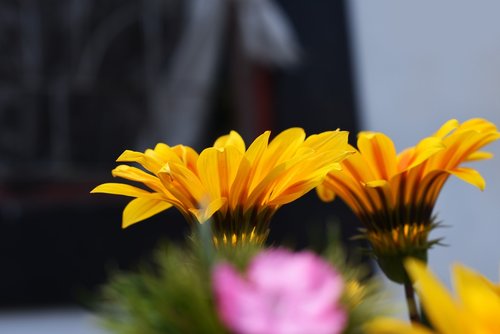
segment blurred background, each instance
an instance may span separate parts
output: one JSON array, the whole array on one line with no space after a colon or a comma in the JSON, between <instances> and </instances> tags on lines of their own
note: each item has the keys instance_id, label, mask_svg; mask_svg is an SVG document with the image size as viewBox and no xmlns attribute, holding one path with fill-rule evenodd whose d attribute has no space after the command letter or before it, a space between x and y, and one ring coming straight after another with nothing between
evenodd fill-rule
<instances>
[{"instance_id":1,"label":"blurred background","mask_svg":"<svg viewBox=\"0 0 500 334\"><path fill-rule=\"evenodd\" d=\"M386 0L318 1L313 4L298 0L86 0L0 0L0 239L2 271L0 277L0 333L100 333L88 308L111 270L132 268L162 240L181 240L187 228L180 214L173 209L124 230L120 227L122 210L128 200L117 196L88 195L93 186L110 181L115 158L126 149L144 150L160 141L173 145L181 143L200 149L212 144L215 138L235 128L248 142L268 128L275 133L292 126L302 126L308 134L339 128L350 131L352 142L360 129L383 131L394 139L398 150L412 145L451 118L484 117L500 125L500 24L494 15L500 10L498 1L481 1L473 4L453 1L401 3ZM497 282L499 259L494 247L500 240L500 148L497 142L489 149L498 156L477 166L489 184L484 192L451 178L440 196L436 212L448 228L433 232L451 246L431 250L430 267L449 285L449 265L456 260L471 266ZM279 210L272 224L270 242L290 242L302 248L330 221L340 221L345 240L358 228L355 217L339 202L322 204L313 193Z\"/></svg>"}]
</instances>

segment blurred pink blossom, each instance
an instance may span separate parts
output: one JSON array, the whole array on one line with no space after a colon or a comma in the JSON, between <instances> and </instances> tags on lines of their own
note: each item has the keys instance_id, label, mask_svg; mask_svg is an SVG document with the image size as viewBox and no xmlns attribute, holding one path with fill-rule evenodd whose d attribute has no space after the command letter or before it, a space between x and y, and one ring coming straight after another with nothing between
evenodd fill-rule
<instances>
[{"instance_id":1,"label":"blurred pink blossom","mask_svg":"<svg viewBox=\"0 0 500 334\"><path fill-rule=\"evenodd\" d=\"M262 252L252 260L245 275L240 274L229 264L220 264L215 267L213 274L213 284L218 312L224 324L234 333L243 334L330 334L340 333L346 325L346 312L339 306L339 301L343 288L342 278L331 265L315 254L307 251L295 253L285 250L277 249Z\"/></svg>"}]
</instances>

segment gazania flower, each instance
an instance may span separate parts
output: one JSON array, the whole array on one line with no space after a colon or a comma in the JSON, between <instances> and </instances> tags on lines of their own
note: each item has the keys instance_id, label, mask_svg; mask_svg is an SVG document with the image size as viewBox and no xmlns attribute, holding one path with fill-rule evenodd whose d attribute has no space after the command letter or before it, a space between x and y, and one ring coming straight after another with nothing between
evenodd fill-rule
<instances>
[{"instance_id":1,"label":"gazania flower","mask_svg":"<svg viewBox=\"0 0 500 334\"><path fill-rule=\"evenodd\" d=\"M448 121L433 135L422 140L415 146L397 154L393 142L385 134L373 132L361 132L358 137L356 153L350 156L341 163L342 170L332 170L317 191L321 198L326 201L333 200L335 193L350 207L359 218L364 226L363 237L368 239L379 264L390 279L396 282L403 283L406 277L402 263L403 258L411 256L426 260L428 249L439 240L428 240L429 233L436 225L433 216L433 208L442 187L451 174L483 190L486 182L476 170L460 166L465 162L490 158L491 154L479 150L484 146L498 139L500 135L494 124L482 119L471 119L461 124L455 120Z\"/></svg>"},{"instance_id":2,"label":"gazania flower","mask_svg":"<svg viewBox=\"0 0 500 334\"><path fill-rule=\"evenodd\" d=\"M418 293L429 321L434 330L429 329L417 324L410 325L399 320L381 318L367 325L368 333L379 334L431 334L435 333L446 334L469 334L473 333L492 334L500 333L500 285L494 284L481 275L462 265L456 264L453 268L453 277L456 296L451 296L444 286L426 268L425 264L414 260L407 260L406 266L411 277L416 283Z\"/></svg>"},{"instance_id":3,"label":"gazania flower","mask_svg":"<svg viewBox=\"0 0 500 334\"><path fill-rule=\"evenodd\" d=\"M139 222L173 206L181 212L189 223L203 223L211 219L216 243L263 242L267 236L269 220L279 207L295 200L320 184L328 172L339 167L338 163L352 152L348 149L347 139L348 133L344 131L331 131L307 137L301 128L291 128L281 133L269 143L270 131L263 133L247 148L241 136L233 131L217 139L213 146L205 149L199 154L192 149L182 145L171 147L165 144L159 144L153 149L149 149L144 152L125 151L116 161L139 163L145 170L127 165L120 165L111 172L114 176L141 183L147 188L145 189L126 184L116 183L106 183L95 188L92 192L108 193L135 197L125 208L123 214L123 227Z\"/></svg>"},{"instance_id":4,"label":"gazania flower","mask_svg":"<svg viewBox=\"0 0 500 334\"><path fill-rule=\"evenodd\" d=\"M341 276L330 264L311 252L304 252L294 253L280 249L264 251L256 256L250 263L246 273L242 275L229 264L219 264L214 268L212 279L217 309L222 321L233 333L244 334L300 334L304 333L327 334L341 333L347 322L347 315L340 305L340 298L343 292L343 284Z\"/></svg>"}]
</instances>

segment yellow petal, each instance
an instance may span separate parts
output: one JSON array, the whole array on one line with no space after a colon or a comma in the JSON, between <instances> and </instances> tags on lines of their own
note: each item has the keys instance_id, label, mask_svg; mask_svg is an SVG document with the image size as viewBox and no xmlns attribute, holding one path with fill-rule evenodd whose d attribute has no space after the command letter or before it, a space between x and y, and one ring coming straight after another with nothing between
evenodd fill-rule
<instances>
[{"instance_id":1,"label":"yellow petal","mask_svg":"<svg viewBox=\"0 0 500 334\"><path fill-rule=\"evenodd\" d=\"M104 193L134 197L144 197L160 199L161 195L157 193L152 193L136 187L127 184L117 183L106 183L98 186L93 189L90 193Z\"/></svg>"},{"instance_id":2,"label":"yellow petal","mask_svg":"<svg viewBox=\"0 0 500 334\"><path fill-rule=\"evenodd\" d=\"M172 151L179 157L181 164L183 164L194 173L197 173L196 165L198 157L198 153L195 150L188 146L182 145L177 145L173 147L172 146ZM174 161L176 160L171 160Z\"/></svg>"},{"instance_id":3,"label":"yellow petal","mask_svg":"<svg viewBox=\"0 0 500 334\"><path fill-rule=\"evenodd\" d=\"M304 146L313 148L315 151L324 150L322 151L341 150L339 149L345 150L347 149L348 135L349 133L346 131L335 130L337 131L329 131L323 132L319 134L309 135L304 142Z\"/></svg>"},{"instance_id":4,"label":"yellow petal","mask_svg":"<svg viewBox=\"0 0 500 334\"><path fill-rule=\"evenodd\" d=\"M112 175L115 177L120 177L128 180L142 183L150 188L155 191L161 193L166 192L159 179L156 177L138 168L125 165L120 165L112 170Z\"/></svg>"},{"instance_id":5,"label":"yellow petal","mask_svg":"<svg viewBox=\"0 0 500 334\"><path fill-rule=\"evenodd\" d=\"M246 201L248 194L252 171L252 166L244 156L240 162L236 176L231 187L228 206L231 210L235 210L238 206L242 206Z\"/></svg>"},{"instance_id":6,"label":"yellow petal","mask_svg":"<svg viewBox=\"0 0 500 334\"><path fill-rule=\"evenodd\" d=\"M376 179L382 179L389 180L397 171L397 164L396 151L393 143L391 139L385 135L381 133L365 132L361 132L358 137L357 145L359 151L375 175Z\"/></svg>"},{"instance_id":7,"label":"yellow petal","mask_svg":"<svg viewBox=\"0 0 500 334\"><path fill-rule=\"evenodd\" d=\"M445 149L445 147L441 139L436 137L429 137L420 141L415 148L415 156L412 163L406 169L410 169L422 163L427 160L432 156L441 151Z\"/></svg>"},{"instance_id":8,"label":"yellow petal","mask_svg":"<svg viewBox=\"0 0 500 334\"><path fill-rule=\"evenodd\" d=\"M454 130L460 126L460 123L455 119L451 119L444 123L436 133L434 133L434 136L439 138L443 138L449 134L450 132Z\"/></svg>"},{"instance_id":9,"label":"yellow petal","mask_svg":"<svg viewBox=\"0 0 500 334\"><path fill-rule=\"evenodd\" d=\"M125 150L117 159L116 162L136 162L140 164L150 172L155 173L160 169L164 162L157 156L153 150L146 150L147 153L138 152L129 150Z\"/></svg>"},{"instance_id":10,"label":"yellow petal","mask_svg":"<svg viewBox=\"0 0 500 334\"><path fill-rule=\"evenodd\" d=\"M339 164L336 162L337 158L336 152L322 151L317 152L313 151L306 157L297 156L284 163L284 167L282 173L276 177L276 182L274 183L272 192L269 197L269 205L279 205L288 203L300 197L320 184L324 179L327 173L335 169L339 170ZM346 151L341 151L339 155L343 155Z\"/></svg>"},{"instance_id":11,"label":"yellow petal","mask_svg":"<svg viewBox=\"0 0 500 334\"><path fill-rule=\"evenodd\" d=\"M400 320L393 319L387 318L379 318L367 323L364 327L365 333L370 334L432 334L435 333L422 326L417 324L410 325L408 322L404 322Z\"/></svg>"},{"instance_id":12,"label":"yellow petal","mask_svg":"<svg viewBox=\"0 0 500 334\"><path fill-rule=\"evenodd\" d=\"M347 175L359 182L366 182L378 179L372 169L360 153L356 151L353 155L351 155L342 161L342 172Z\"/></svg>"},{"instance_id":13,"label":"yellow petal","mask_svg":"<svg viewBox=\"0 0 500 334\"><path fill-rule=\"evenodd\" d=\"M231 146L235 147L240 152L245 152L246 147L244 141L240 135L235 131L230 131L229 135L222 136L217 139L214 144L213 147L217 148L221 148Z\"/></svg>"},{"instance_id":14,"label":"yellow petal","mask_svg":"<svg viewBox=\"0 0 500 334\"><path fill-rule=\"evenodd\" d=\"M198 177L192 171L182 164L171 163L167 163L158 174L159 178L161 179L162 183L172 194L175 197L187 207L197 207L206 201L209 197L209 193Z\"/></svg>"},{"instance_id":15,"label":"yellow petal","mask_svg":"<svg viewBox=\"0 0 500 334\"><path fill-rule=\"evenodd\" d=\"M239 149L233 146L228 146L224 148L207 148L200 154L197 165L199 177L202 182L210 193L212 198L221 197L229 197L231 187L235 179L243 154Z\"/></svg>"},{"instance_id":16,"label":"yellow petal","mask_svg":"<svg viewBox=\"0 0 500 334\"><path fill-rule=\"evenodd\" d=\"M189 211L190 212L196 217L199 223L203 223L210 219L213 215L214 213L218 211L224 206L226 202L226 198L217 198L207 205L203 207L200 209L190 208Z\"/></svg>"},{"instance_id":17,"label":"yellow petal","mask_svg":"<svg viewBox=\"0 0 500 334\"><path fill-rule=\"evenodd\" d=\"M460 179L475 186L481 190L485 190L486 183L484 179L480 174L480 173L473 169L469 168L461 167L463 168L454 168L456 169L450 171L450 174L454 175Z\"/></svg>"},{"instance_id":18,"label":"yellow petal","mask_svg":"<svg viewBox=\"0 0 500 334\"><path fill-rule=\"evenodd\" d=\"M256 138L249 147L245 154L245 158L252 164L257 161L259 161L263 154L266 150L267 149L270 136L271 132L269 131L265 131L265 132Z\"/></svg>"},{"instance_id":19,"label":"yellow petal","mask_svg":"<svg viewBox=\"0 0 500 334\"><path fill-rule=\"evenodd\" d=\"M123 212L122 227L125 228L135 223L139 222L148 218L154 215L171 207L172 206L170 203L160 200L151 199L143 198L136 198L128 203Z\"/></svg>"},{"instance_id":20,"label":"yellow petal","mask_svg":"<svg viewBox=\"0 0 500 334\"><path fill-rule=\"evenodd\" d=\"M290 128L277 135L270 143L266 150L264 151L260 160L256 161L257 165L251 186L251 190L262 180L263 180L272 169L279 164L292 158L297 151L298 147L304 142L305 136L304 130L300 128Z\"/></svg>"},{"instance_id":21,"label":"yellow petal","mask_svg":"<svg viewBox=\"0 0 500 334\"><path fill-rule=\"evenodd\" d=\"M219 174L218 155L220 154L224 154L224 150L225 149L221 148L222 152L215 148L207 148L202 151L197 161L197 167L200 180L206 187L212 198L216 198L221 197L221 183Z\"/></svg>"},{"instance_id":22,"label":"yellow petal","mask_svg":"<svg viewBox=\"0 0 500 334\"><path fill-rule=\"evenodd\" d=\"M276 183L280 175L285 172L285 164L281 164L277 166L266 175L249 193L244 203L244 211L255 206L262 206L269 196L273 189L274 184Z\"/></svg>"},{"instance_id":23,"label":"yellow petal","mask_svg":"<svg viewBox=\"0 0 500 334\"><path fill-rule=\"evenodd\" d=\"M441 283L427 270L426 265L419 261L413 259L409 259L404 263L412 280L416 282L416 288L421 301L428 317L430 321L437 331L442 334L470 334L464 326L462 317L465 316L458 309L449 293Z\"/></svg>"}]
</instances>

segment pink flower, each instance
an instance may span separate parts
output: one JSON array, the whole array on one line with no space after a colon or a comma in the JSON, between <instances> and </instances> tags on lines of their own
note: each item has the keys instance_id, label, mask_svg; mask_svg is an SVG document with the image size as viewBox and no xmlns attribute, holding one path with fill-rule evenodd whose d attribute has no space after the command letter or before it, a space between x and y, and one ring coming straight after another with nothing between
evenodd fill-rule
<instances>
[{"instance_id":1,"label":"pink flower","mask_svg":"<svg viewBox=\"0 0 500 334\"><path fill-rule=\"evenodd\" d=\"M312 252L303 252L295 253L284 250L268 250L261 253L252 260L244 277L229 264L219 264L214 268L213 277L213 284L218 312L224 324L235 333L242 334L333 334L342 332L346 322L346 312L339 306L339 301L343 288L343 283L340 276L331 265Z\"/></svg>"}]
</instances>

